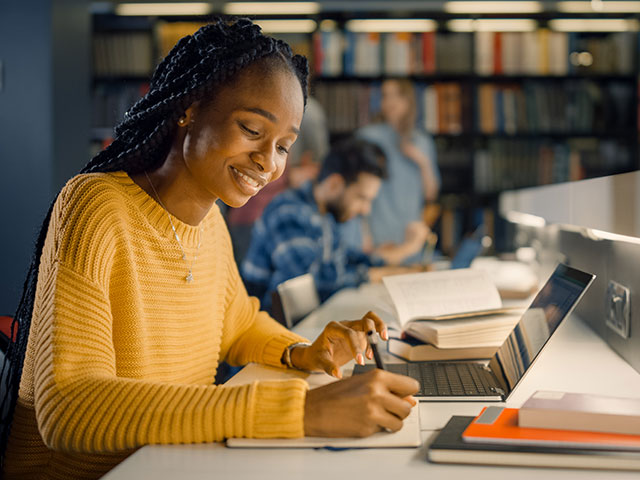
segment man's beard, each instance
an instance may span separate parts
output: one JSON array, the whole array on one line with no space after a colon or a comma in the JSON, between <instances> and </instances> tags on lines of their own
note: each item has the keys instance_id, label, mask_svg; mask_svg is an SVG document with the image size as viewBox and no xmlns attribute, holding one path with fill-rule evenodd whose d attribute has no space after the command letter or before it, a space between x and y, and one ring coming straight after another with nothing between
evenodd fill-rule
<instances>
[{"instance_id":1,"label":"man's beard","mask_svg":"<svg viewBox=\"0 0 640 480\"><path fill-rule=\"evenodd\" d=\"M327 203L326 208L327 212L331 214L338 223L343 223L347 221L345 208L343 206L343 196L341 196L337 199Z\"/></svg>"}]
</instances>

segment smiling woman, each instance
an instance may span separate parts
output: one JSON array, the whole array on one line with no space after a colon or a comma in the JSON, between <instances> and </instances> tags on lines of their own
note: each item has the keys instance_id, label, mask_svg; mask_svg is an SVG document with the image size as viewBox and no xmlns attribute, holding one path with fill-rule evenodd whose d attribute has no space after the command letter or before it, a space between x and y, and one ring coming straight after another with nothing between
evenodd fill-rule
<instances>
[{"instance_id":1,"label":"smiling woman","mask_svg":"<svg viewBox=\"0 0 640 480\"><path fill-rule=\"evenodd\" d=\"M132 178L151 194L151 181L170 213L192 225L198 225L218 198L231 207L241 207L263 187L281 176L285 168L287 152L296 139L303 113L304 95L300 82L282 59L269 57L257 60L248 66L230 82L221 85L209 99L194 104L186 109L166 160L160 168L149 174L150 180L139 174ZM187 194L190 201L183 201Z\"/></svg>"},{"instance_id":2,"label":"smiling woman","mask_svg":"<svg viewBox=\"0 0 640 480\"><path fill-rule=\"evenodd\" d=\"M259 28L246 19L220 19L179 41L154 72L149 93L132 107L116 130L115 141L66 184L49 210L40 232L13 328L17 328L17 340L10 347L3 370L1 442L4 479L97 478L142 445L222 441L229 437L293 437L305 435L363 436L384 428L398 430L409 412L418 383L408 378L376 371L308 392L306 383L299 379L231 387L212 384L220 361L241 365L249 362L326 372L340 377L339 367L354 357L361 362L369 354L364 332L375 328L385 338L386 327L374 313L358 321L331 323L311 345L260 311L258 300L247 295L234 262L229 236L215 200L238 207L283 173L287 151L296 139L306 100L307 64L284 43L262 35Z\"/></svg>"}]
</instances>

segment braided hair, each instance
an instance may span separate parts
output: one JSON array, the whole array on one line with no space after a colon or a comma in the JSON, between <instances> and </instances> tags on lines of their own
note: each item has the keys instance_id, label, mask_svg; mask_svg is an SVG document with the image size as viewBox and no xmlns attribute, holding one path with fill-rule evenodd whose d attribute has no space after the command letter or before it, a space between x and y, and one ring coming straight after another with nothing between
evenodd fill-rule
<instances>
[{"instance_id":1,"label":"braided hair","mask_svg":"<svg viewBox=\"0 0 640 480\"><path fill-rule=\"evenodd\" d=\"M264 62L269 69L286 69L297 76L302 88L304 101L306 106L308 67L305 57L294 54L285 42L263 35L259 27L246 18L216 17L211 23L199 29L195 34L182 38L156 68L151 80L149 92L132 106L125 114L125 118L115 129L114 141L89 161L79 173L124 171L133 174L158 168L165 160L176 132L178 120L193 103L211 98L217 89L245 67L258 60ZM4 456L10 432L12 419L16 404L33 311L40 260L55 200L53 201L41 226L19 304L11 328L11 341L1 372L1 380L4 391L0 400L0 462L4 463Z\"/></svg>"}]
</instances>

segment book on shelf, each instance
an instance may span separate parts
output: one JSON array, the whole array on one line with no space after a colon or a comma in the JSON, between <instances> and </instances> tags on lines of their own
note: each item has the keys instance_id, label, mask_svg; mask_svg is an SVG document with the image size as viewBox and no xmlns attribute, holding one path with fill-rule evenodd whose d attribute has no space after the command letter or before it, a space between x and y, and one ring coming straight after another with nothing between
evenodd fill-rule
<instances>
[{"instance_id":1,"label":"book on shelf","mask_svg":"<svg viewBox=\"0 0 640 480\"><path fill-rule=\"evenodd\" d=\"M627 398L581 393L573 393L542 391L536 391L522 406L519 413L518 423L521 427L542 428L556 428L568 430L587 430L593 432L603 432L633 435L640 435L640 398ZM638 442L640 446L640 436Z\"/></svg>"},{"instance_id":2,"label":"book on shelf","mask_svg":"<svg viewBox=\"0 0 640 480\"><path fill-rule=\"evenodd\" d=\"M540 467L594 469L629 470L640 470L640 453L635 451L594 449L562 448L546 446L525 446L505 444L485 443L472 443L463 441L462 434L475 418L470 416L453 416L436 437L428 448L427 457L430 462L441 463Z\"/></svg>"},{"instance_id":3,"label":"book on shelf","mask_svg":"<svg viewBox=\"0 0 640 480\"><path fill-rule=\"evenodd\" d=\"M158 47L159 58L164 58L177 43L183 37L194 34L197 30L205 24L204 22L175 22L157 21L155 31Z\"/></svg>"},{"instance_id":4,"label":"book on shelf","mask_svg":"<svg viewBox=\"0 0 640 480\"><path fill-rule=\"evenodd\" d=\"M466 348L439 348L431 344L422 341L408 335L403 335L402 338L390 337L387 343L388 352L393 355L408 361L442 361L472 359L483 359L490 358L496 351L499 345L481 346Z\"/></svg>"},{"instance_id":5,"label":"book on shelf","mask_svg":"<svg viewBox=\"0 0 640 480\"><path fill-rule=\"evenodd\" d=\"M412 35L409 33L389 33L384 35L384 73L390 75L403 75L412 72L412 58L413 54L412 47Z\"/></svg>"},{"instance_id":6,"label":"book on shelf","mask_svg":"<svg viewBox=\"0 0 640 480\"><path fill-rule=\"evenodd\" d=\"M102 84L96 85L93 92L92 105L92 126L97 128L104 127L111 128L123 120L125 112L137 101L149 91L149 81L141 81L132 83Z\"/></svg>"},{"instance_id":7,"label":"book on shelf","mask_svg":"<svg viewBox=\"0 0 640 480\"><path fill-rule=\"evenodd\" d=\"M491 406L484 408L465 430L462 435L463 441L473 443L487 443L503 445L540 446L562 448L580 448L591 449L640 451L640 434L636 429L635 434L608 433L604 432L568 430L556 427L552 428L535 428L523 427L519 425L519 409ZM583 426L588 429L589 424L587 423Z\"/></svg>"}]
</instances>

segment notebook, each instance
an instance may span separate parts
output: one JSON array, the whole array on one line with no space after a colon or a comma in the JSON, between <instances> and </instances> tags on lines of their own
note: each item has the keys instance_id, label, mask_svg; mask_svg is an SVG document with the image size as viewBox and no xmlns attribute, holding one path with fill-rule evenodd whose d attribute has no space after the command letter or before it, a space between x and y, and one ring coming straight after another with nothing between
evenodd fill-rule
<instances>
[{"instance_id":1,"label":"notebook","mask_svg":"<svg viewBox=\"0 0 640 480\"><path fill-rule=\"evenodd\" d=\"M420 446L422 442L420 431L419 408L417 404L403 421L403 426L398 432L379 432L365 438L340 438L308 437L289 439L278 439L229 438L226 442L227 447L238 448L329 448L334 449L357 448L411 448Z\"/></svg>"},{"instance_id":2,"label":"notebook","mask_svg":"<svg viewBox=\"0 0 640 480\"><path fill-rule=\"evenodd\" d=\"M409 364L390 364L386 366L389 371L413 377L421 384L421 390L415 397L421 401L505 401L532 366L539 353L563 320L570 314L596 276L560 263L502 345L498 349L487 365L474 362L416 362ZM375 365L355 366L353 374L360 374L372 369Z\"/></svg>"},{"instance_id":3,"label":"notebook","mask_svg":"<svg viewBox=\"0 0 640 480\"><path fill-rule=\"evenodd\" d=\"M227 447L240 448L324 448L335 449L358 448L414 448L422 444L420 429L419 407L415 406L403 422L403 427L397 432L380 432L365 438L340 438L306 437L294 439L271 439L229 438L226 442ZM326 385L338 379L323 373L315 373L311 374L291 369L285 370L278 368L254 364L249 364L224 385L234 386L252 383L258 380L279 380L293 378L304 378L311 389Z\"/></svg>"}]
</instances>

